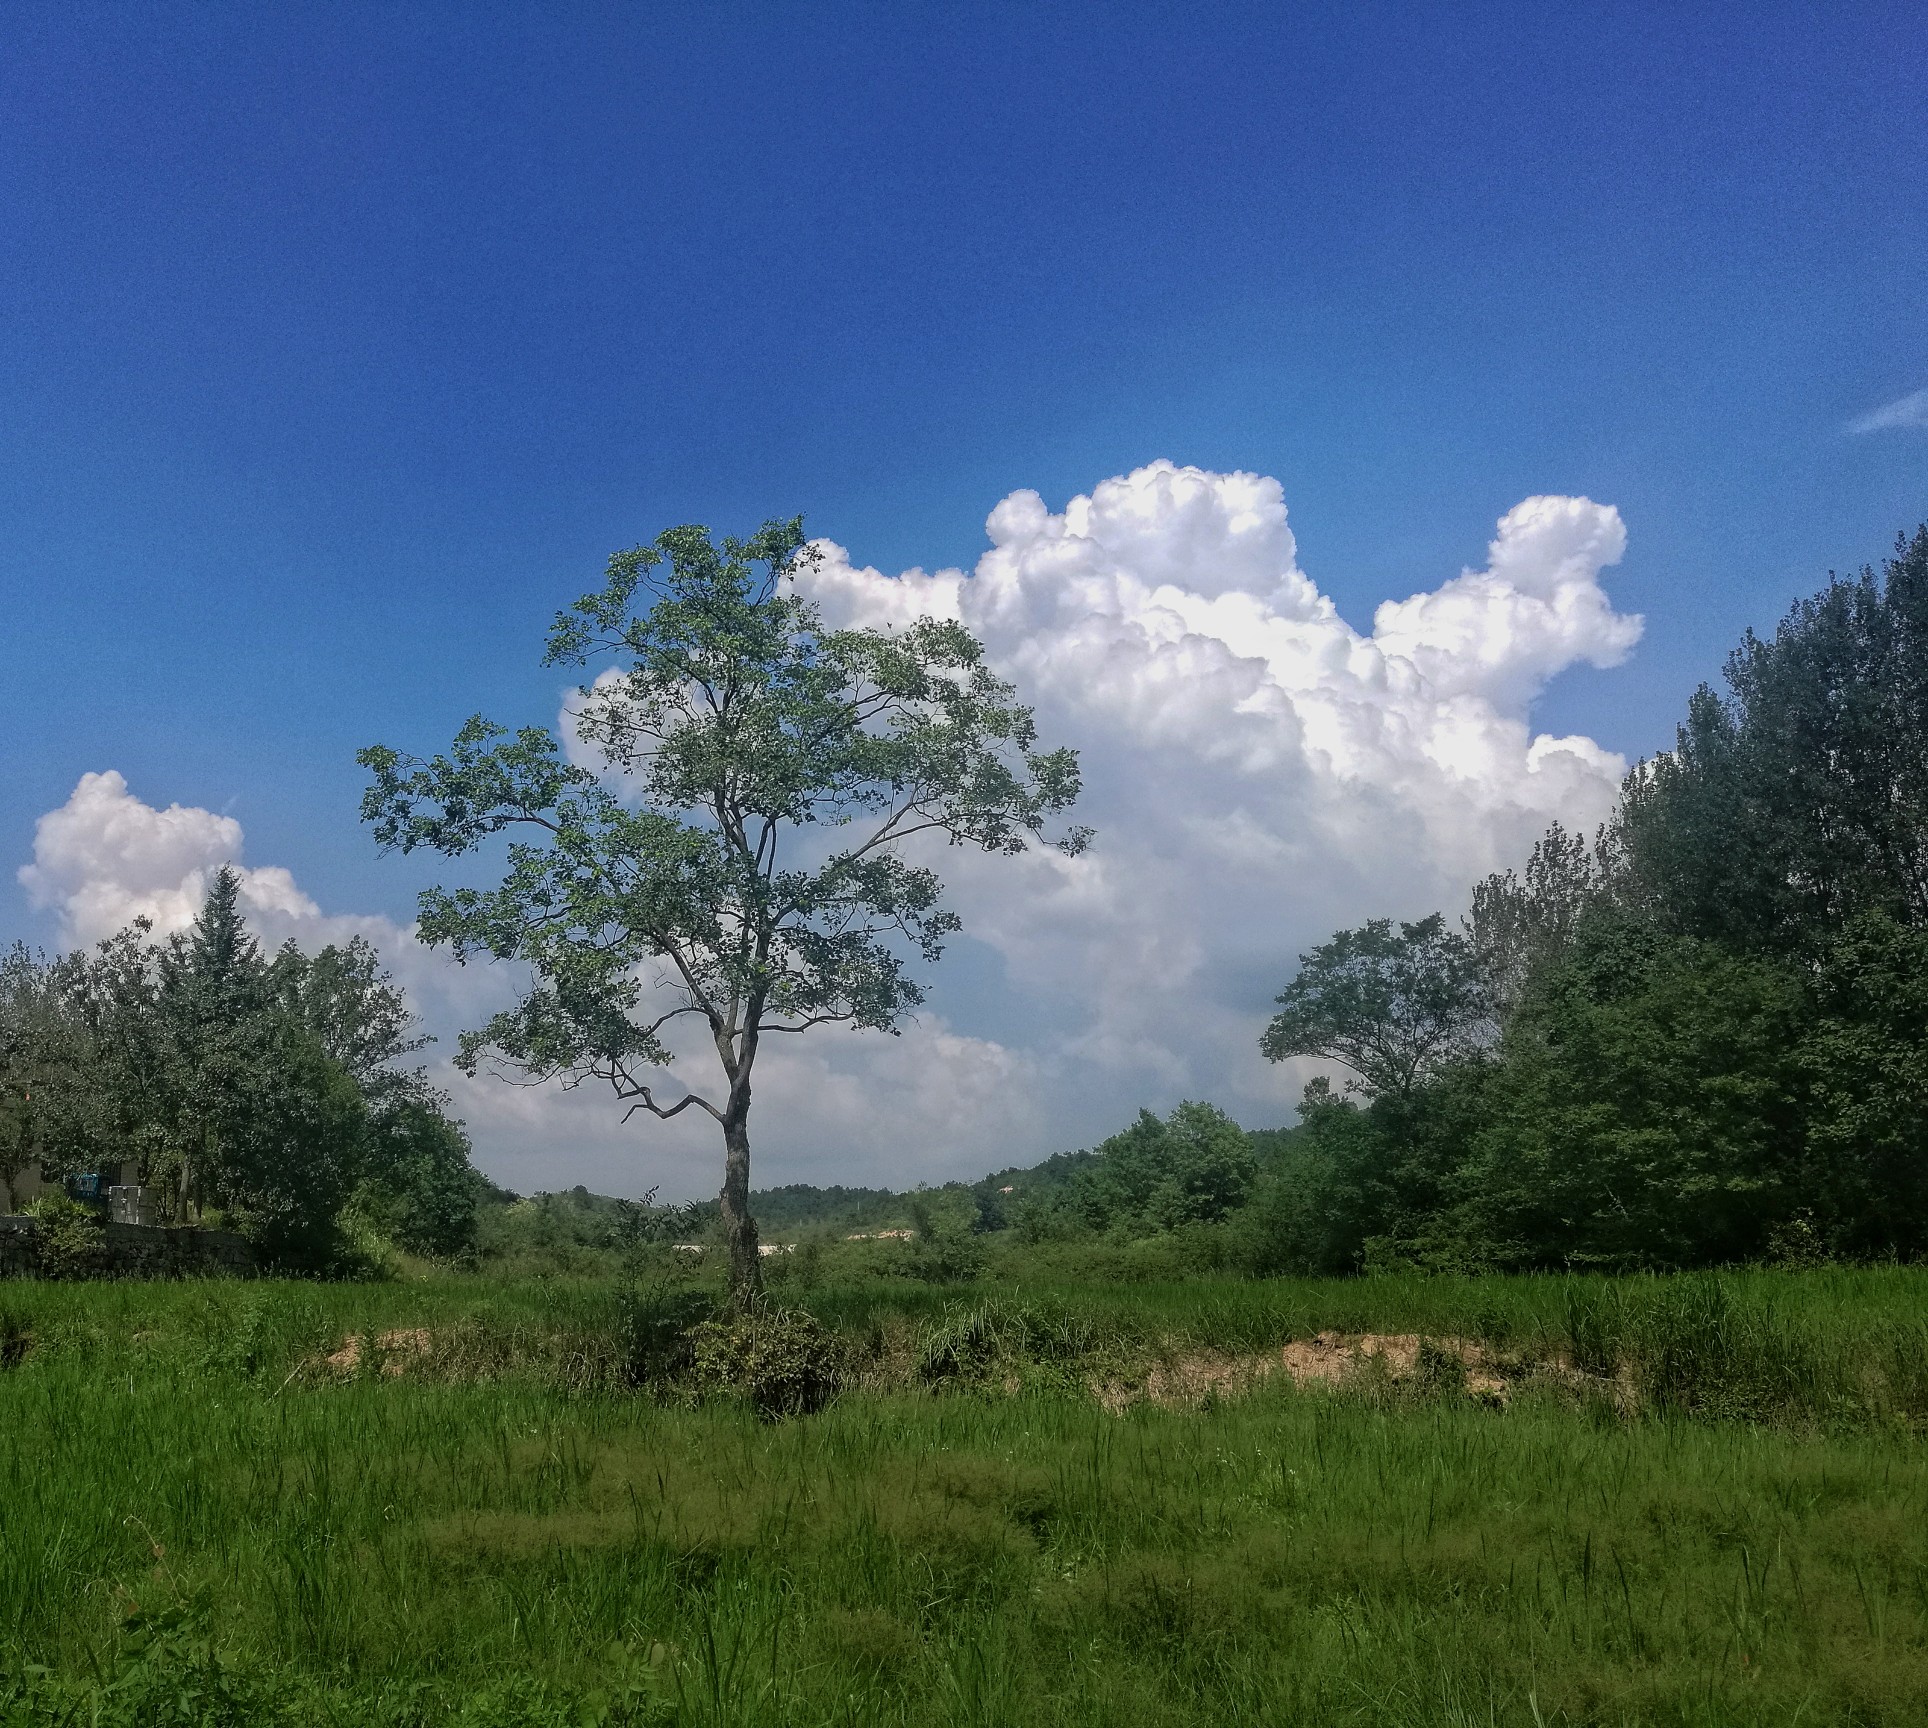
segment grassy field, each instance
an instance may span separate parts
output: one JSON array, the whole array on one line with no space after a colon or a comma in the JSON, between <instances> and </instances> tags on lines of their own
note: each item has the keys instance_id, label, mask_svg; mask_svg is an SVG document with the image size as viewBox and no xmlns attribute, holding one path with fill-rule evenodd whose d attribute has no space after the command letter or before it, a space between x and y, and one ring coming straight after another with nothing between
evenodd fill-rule
<instances>
[{"instance_id":1,"label":"grassy field","mask_svg":"<svg viewBox=\"0 0 1928 1728\"><path fill-rule=\"evenodd\" d=\"M0 1724L83 1723L1468 1723L1921 1723L1928 1710L1928 1275L1880 1269L1665 1280L1417 1279L951 1290L891 1283L788 1291L847 1339L854 1386L819 1416L771 1423L724 1399L700 1405L631 1389L623 1293L606 1283L0 1285ZM1322 1329L1474 1340L1509 1375L1506 1399L1473 1396L1454 1374L1362 1375L1334 1390L1204 1372L1193 1400L1150 1398L1160 1366L1249 1366Z\"/></svg>"}]
</instances>

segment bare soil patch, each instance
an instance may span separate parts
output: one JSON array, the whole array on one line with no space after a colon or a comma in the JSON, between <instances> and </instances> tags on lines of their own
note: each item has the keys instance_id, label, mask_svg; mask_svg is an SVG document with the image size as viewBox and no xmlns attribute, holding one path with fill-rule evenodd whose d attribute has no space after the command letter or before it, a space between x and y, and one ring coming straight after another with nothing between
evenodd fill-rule
<instances>
[{"instance_id":1,"label":"bare soil patch","mask_svg":"<svg viewBox=\"0 0 1928 1728\"><path fill-rule=\"evenodd\" d=\"M1167 1408L1184 1408L1247 1394L1281 1372L1296 1386L1337 1390L1381 1380L1396 1385L1429 1380L1458 1386L1475 1398L1504 1405L1515 1381L1539 1366L1504 1360L1473 1340L1425 1335L1323 1332L1311 1338L1289 1342L1276 1352L1233 1354L1195 1351L1169 1357L1152 1365L1141 1380L1094 1381L1092 1391L1106 1408L1117 1414L1142 1400Z\"/></svg>"},{"instance_id":2,"label":"bare soil patch","mask_svg":"<svg viewBox=\"0 0 1928 1728\"><path fill-rule=\"evenodd\" d=\"M1456 1362L1463 1372L1467 1392L1504 1401L1511 1384L1491 1352L1473 1341L1453 1337L1430 1338L1415 1334L1390 1334L1321 1332L1310 1339L1287 1343L1281 1354L1281 1365L1297 1384L1340 1385L1377 1369L1394 1381L1408 1380L1420 1372L1428 1348L1434 1353L1434 1361Z\"/></svg>"},{"instance_id":3,"label":"bare soil patch","mask_svg":"<svg viewBox=\"0 0 1928 1728\"><path fill-rule=\"evenodd\" d=\"M428 1328L391 1329L374 1336L375 1359L383 1376L392 1378L403 1374L412 1361L418 1362L431 1354L435 1344L434 1335ZM322 1366L339 1374L351 1375L361 1371L364 1355L368 1353L367 1334L349 1334L337 1349L322 1359Z\"/></svg>"}]
</instances>

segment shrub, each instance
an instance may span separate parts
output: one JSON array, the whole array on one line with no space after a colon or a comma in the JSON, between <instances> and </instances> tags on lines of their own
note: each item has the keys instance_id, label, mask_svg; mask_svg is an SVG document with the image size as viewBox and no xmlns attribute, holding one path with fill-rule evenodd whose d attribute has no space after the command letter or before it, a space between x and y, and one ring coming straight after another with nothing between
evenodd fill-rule
<instances>
[{"instance_id":1,"label":"shrub","mask_svg":"<svg viewBox=\"0 0 1928 1728\"><path fill-rule=\"evenodd\" d=\"M764 1420L816 1413L833 1400L846 1375L846 1352L841 1340L807 1312L760 1306L743 1315L697 1324L688 1334L694 1383L703 1394L743 1397Z\"/></svg>"},{"instance_id":2,"label":"shrub","mask_svg":"<svg viewBox=\"0 0 1928 1728\"><path fill-rule=\"evenodd\" d=\"M699 1289L661 1284L647 1289L626 1291L619 1296L619 1327L623 1379L632 1387L663 1387L688 1374L695 1365L694 1328L714 1315L714 1299Z\"/></svg>"},{"instance_id":3,"label":"shrub","mask_svg":"<svg viewBox=\"0 0 1928 1728\"><path fill-rule=\"evenodd\" d=\"M1135 1123L1098 1147L1099 1156L1076 1171L1069 1198L1090 1226L1141 1235L1221 1220L1246 1202L1257 1175L1257 1161L1247 1134L1222 1111L1208 1104L1185 1102L1162 1121L1143 1109Z\"/></svg>"},{"instance_id":4,"label":"shrub","mask_svg":"<svg viewBox=\"0 0 1928 1728\"><path fill-rule=\"evenodd\" d=\"M951 1304L925 1328L918 1342L916 1372L927 1385L972 1384L1002 1372L1023 1378L1036 1371L1059 1372L1095 1356L1106 1342L1090 1318L1063 1309L992 1300Z\"/></svg>"},{"instance_id":5,"label":"shrub","mask_svg":"<svg viewBox=\"0 0 1928 1728\"><path fill-rule=\"evenodd\" d=\"M106 1270L107 1258L102 1216L95 1210L63 1194L48 1194L33 1203L28 1212L36 1221L36 1247L40 1273L49 1278L76 1279L100 1276Z\"/></svg>"},{"instance_id":6,"label":"shrub","mask_svg":"<svg viewBox=\"0 0 1928 1728\"><path fill-rule=\"evenodd\" d=\"M914 1231L905 1268L912 1276L928 1283L957 1283L972 1281L983 1274L987 1254L975 1231L977 1210L969 1194L928 1195L920 1192L908 1203Z\"/></svg>"}]
</instances>

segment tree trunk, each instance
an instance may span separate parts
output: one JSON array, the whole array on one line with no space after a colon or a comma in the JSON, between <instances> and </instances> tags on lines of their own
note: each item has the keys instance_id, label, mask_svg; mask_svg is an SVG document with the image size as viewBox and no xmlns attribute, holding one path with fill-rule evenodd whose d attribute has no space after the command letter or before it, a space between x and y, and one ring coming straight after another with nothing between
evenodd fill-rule
<instances>
[{"instance_id":1,"label":"tree trunk","mask_svg":"<svg viewBox=\"0 0 1928 1728\"><path fill-rule=\"evenodd\" d=\"M726 1151L725 1181L720 1196L721 1214L730 1256L730 1291L733 1304L742 1312L752 1308L762 1293L757 1229L748 1207L750 1157L745 1109L733 1109L723 1122Z\"/></svg>"}]
</instances>

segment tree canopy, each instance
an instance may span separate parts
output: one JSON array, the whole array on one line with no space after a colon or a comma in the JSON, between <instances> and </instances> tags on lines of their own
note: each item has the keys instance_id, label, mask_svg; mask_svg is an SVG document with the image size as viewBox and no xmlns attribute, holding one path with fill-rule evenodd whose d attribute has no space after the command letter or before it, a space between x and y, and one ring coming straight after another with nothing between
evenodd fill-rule
<instances>
[{"instance_id":1,"label":"tree canopy","mask_svg":"<svg viewBox=\"0 0 1928 1728\"><path fill-rule=\"evenodd\" d=\"M1300 958L1300 970L1277 999L1280 1007L1261 1039L1261 1051L1271 1061L1308 1055L1338 1061L1353 1069L1368 1091L1403 1096L1475 1038L1484 1002L1482 975L1474 945L1435 914L1412 924L1377 918L1356 929L1344 930Z\"/></svg>"},{"instance_id":2,"label":"tree canopy","mask_svg":"<svg viewBox=\"0 0 1928 1728\"><path fill-rule=\"evenodd\" d=\"M1825 940L1860 912L1883 912L1910 926L1928 920L1928 527L1901 541L1883 571L1838 578L1793 607L1770 639L1749 632L1727 662L1724 694L1704 686L1693 698L1673 749L1631 775L1610 835L1617 854L1617 886L1672 929L1747 949L1789 951Z\"/></svg>"},{"instance_id":3,"label":"tree canopy","mask_svg":"<svg viewBox=\"0 0 1928 1728\"><path fill-rule=\"evenodd\" d=\"M0 1167L11 1204L19 1175L34 1165L53 1177L117 1166L124 1181L155 1190L175 1223L218 1220L246 1233L269 1264L313 1270L341 1264L345 1215L370 1219L400 1246L424 1253L459 1254L472 1238L480 1180L468 1163L466 1136L422 1071L404 1062L422 1044L404 1000L365 941L305 955L290 944L269 959L245 925L236 873L222 869L191 928L159 943L142 922L85 951L49 960L18 946L0 960Z\"/></svg>"},{"instance_id":4,"label":"tree canopy","mask_svg":"<svg viewBox=\"0 0 1928 1728\"><path fill-rule=\"evenodd\" d=\"M1724 690L1697 691L1671 751L1628 774L1616 811L1591 843L1554 825L1519 874L1502 871L1477 887L1460 936L1440 916L1397 929L1380 919L1308 953L1262 1045L1267 1055L1319 1054L1347 1062L1367 1078L1362 1099L1310 1092L1291 1151L1280 1233L1303 1246L1297 1264L1333 1269L1387 1259L1460 1266L1696 1265L1757 1258L1788 1242L1844 1255L1928 1253L1928 827L1928 528L1902 539L1882 572L1837 579L1793 607L1770 638L1748 635L1727 662Z\"/></svg>"},{"instance_id":5,"label":"tree canopy","mask_svg":"<svg viewBox=\"0 0 1928 1728\"><path fill-rule=\"evenodd\" d=\"M924 998L909 961L935 961L958 924L923 853L931 840L1009 855L1036 845L1080 790L1075 753L1039 747L1032 717L961 624L924 617L900 629L829 628L795 581L812 557L798 520L774 521L745 541L682 526L610 559L603 586L560 615L549 637L546 664L605 668L580 689L569 742L540 727L511 732L478 717L461 729L448 752L423 761L379 745L360 753L373 778L362 807L382 847L460 855L508 833L507 871L495 889L429 889L421 898L421 937L465 959L478 954L525 963L533 982L517 1004L463 1037L460 1060L526 1081L606 1082L628 1109L666 1118L693 1108L716 1119L726 1146L721 1204L739 1299L757 1290L756 1228L748 1212L750 1083L763 1037L833 1024L891 1032ZM697 1024L715 1055L721 1085L663 1095L677 1021ZM1054 843L1075 854L1089 837L1074 827Z\"/></svg>"}]
</instances>

